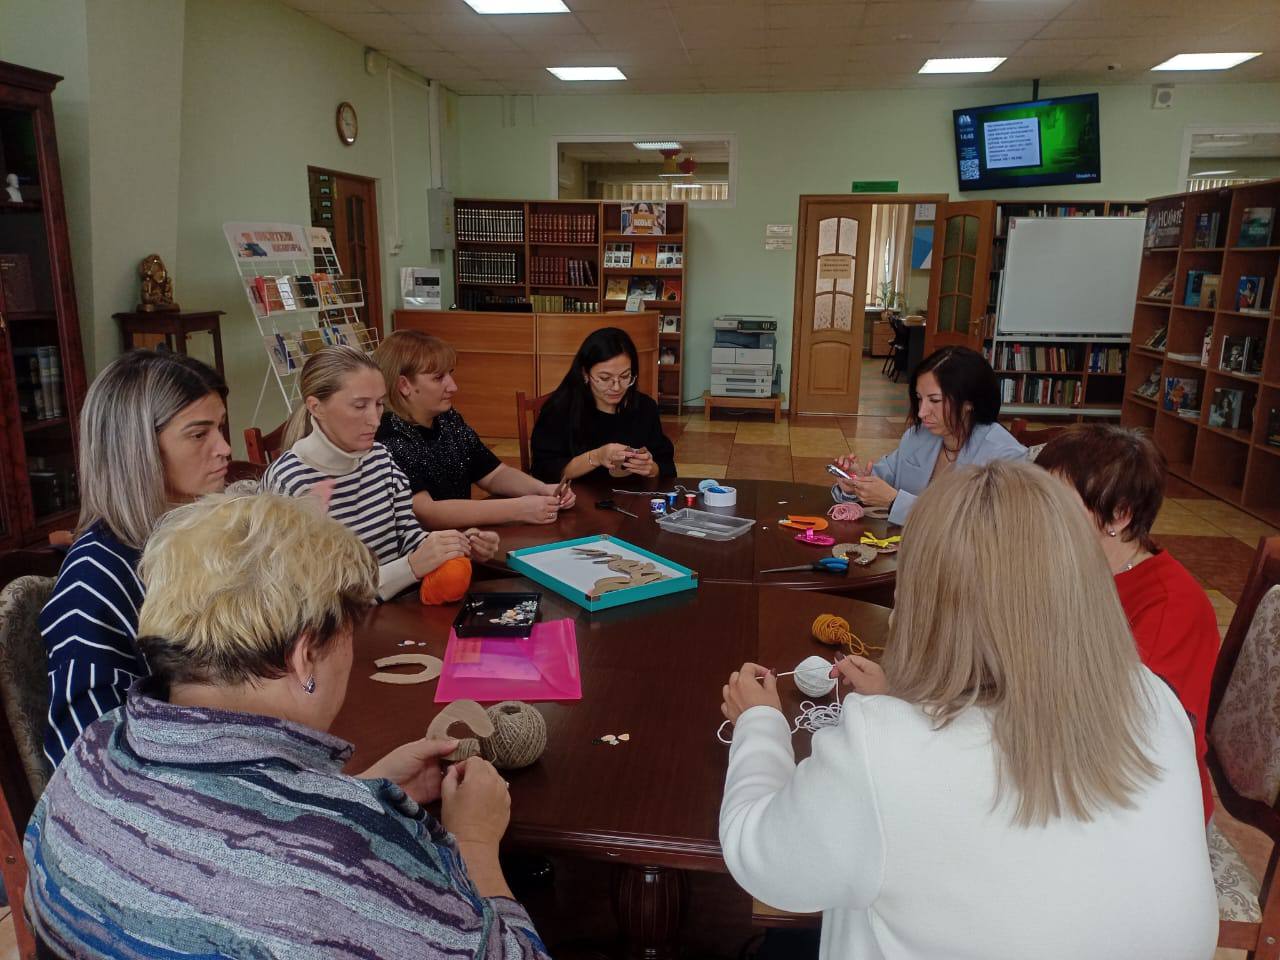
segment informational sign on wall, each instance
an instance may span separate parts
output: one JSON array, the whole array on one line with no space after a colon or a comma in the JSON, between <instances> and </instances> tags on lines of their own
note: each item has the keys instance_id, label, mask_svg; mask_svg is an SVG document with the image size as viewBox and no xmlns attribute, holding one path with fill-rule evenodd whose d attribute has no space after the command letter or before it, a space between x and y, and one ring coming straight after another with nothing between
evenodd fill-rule
<instances>
[{"instance_id":1,"label":"informational sign on wall","mask_svg":"<svg viewBox=\"0 0 1280 960\"><path fill-rule=\"evenodd\" d=\"M783 224L766 224L765 238L774 238L793 237L794 233L794 225L789 223Z\"/></svg>"},{"instance_id":2,"label":"informational sign on wall","mask_svg":"<svg viewBox=\"0 0 1280 960\"><path fill-rule=\"evenodd\" d=\"M767 237L764 241L764 248L766 251L783 250L790 250L794 249L794 241L792 238L774 237Z\"/></svg>"}]
</instances>

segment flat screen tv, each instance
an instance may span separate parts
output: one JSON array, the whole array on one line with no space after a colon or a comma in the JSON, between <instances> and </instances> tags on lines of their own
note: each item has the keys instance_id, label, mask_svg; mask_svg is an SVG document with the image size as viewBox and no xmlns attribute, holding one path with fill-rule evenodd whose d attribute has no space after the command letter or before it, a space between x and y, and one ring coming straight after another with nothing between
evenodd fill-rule
<instances>
[{"instance_id":1,"label":"flat screen tv","mask_svg":"<svg viewBox=\"0 0 1280 960\"><path fill-rule=\"evenodd\" d=\"M1100 182L1099 102L1097 93L954 110L954 125L959 191L971 191L1035 186Z\"/></svg>"}]
</instances>

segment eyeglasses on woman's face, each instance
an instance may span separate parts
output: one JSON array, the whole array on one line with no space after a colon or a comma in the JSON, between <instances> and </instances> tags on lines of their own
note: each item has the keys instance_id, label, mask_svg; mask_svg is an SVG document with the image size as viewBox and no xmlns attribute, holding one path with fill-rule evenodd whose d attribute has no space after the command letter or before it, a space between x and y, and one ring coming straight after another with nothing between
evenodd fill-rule
<instances>
[{"instance_id":1,"label":"eyeglasses on woman's face","mask_svg":"<svg viewBox=\"0 0 1280 960\"><path fill-rule=\"evenodd\" d=\"M594 375L590 376L591 381L603 390L611 387L625 389L629 387L636 382L637 378L634 373L629 372L618 376L600 376Z\"/></svg>"}]
</instances>

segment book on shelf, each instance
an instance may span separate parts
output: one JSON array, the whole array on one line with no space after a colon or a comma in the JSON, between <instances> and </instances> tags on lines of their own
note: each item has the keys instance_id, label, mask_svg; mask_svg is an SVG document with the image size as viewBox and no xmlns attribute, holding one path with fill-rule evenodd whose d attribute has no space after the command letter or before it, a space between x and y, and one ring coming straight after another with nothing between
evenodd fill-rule
<instances>
[{"instance_id":1,"label":"book on shelf","mask_svg":"<svg viewBox=\"0 0 1280 960\"><path fill-rule=\"evenodd\" d=\"M1197 215L1195 223L1192 246L1196 248L1213 248L1218 245L1217 240L1219 233L1221 216L1219 212L1203 212Z\"/></svg>"},{"instance_id":2,"label":"book on shelf","mask_svg":"<svg viewBox=\"0 0 1280 960\"><path fill-rule=\"evenodd\" d=\"M607 300L623 300L627 299L629 285L627 277L609 277L607 283L605 298Z\"/></svg>"},{"instance_id":3,"label":"book on shelf","mask_svg":"<svg viewBox=\"0 0 1280 960\"><path fill-rule=\"evenodd\" d=\"M520 254L513 251L483 251L463 250L457 252L458 279L464 282L483 283L516 284L522 282Z\"/></svg>"},{"instance_id":4,"label":"book on shelf","mask_svg":"<svg viewBox=\"0 0 1280 960\"><path fill-rule=\"evenodd\" d=\"M1167 351L1166 356L1171 359L1191 363L1197 363L1201 361L1201 353L1179 352Z\"/></svg>"},{"instance_id":5,"label":"book on shelf","mask_svg":"<svg viewBox=\"0 0 1280 960\"><path fill-rule=\"evenodd\" d=\"M1238 241L1238 247L1264 247L1269 246L1271 242L1275 213L1275 207L1246 207L1243 212Z\"/></svg>"},{"instance_id":6,"label":"book on shelf","mask_svg":"<svg viewBox=\"0 0 1280 960\"><path fill-rule=\"evenodd\" d=\"M1268 413L1267 428L1265 438L1267 444L1271 446L1280 447L1280 408L1270 408Z\"/></svg>"},{"instance_id":7,"label":"book on shelf","mask_svg":"<svg viewBox=\"0 0 1280 960\"><path fill-rule=\"evenodd\" d=\"M620 215L621 233L625 235L664 235L667 231L667 205L663 202L645 202L623 203L620 207Z\"/></svg>"},{"instance_id":8,"label":"book on shelf","mask_svg":"<svg viewBox=\"0 0 1280 960\"><path fill-rule=\"evenodd\" d=\"M1167 300L1172 299L1175 276L1175 271L1170 271L1153 287L1147 295L1146 299Z\"/></svg>"},{"instance_id":9,"label":"book on shelf","mask_svg":"<svg viewBox=\"0 0 1280 960\"><path fill-rule=\"evenodd\" d=\"M1205 279L1209 275L1207 271L1199 270L1189 270L1186 275L1183 305L1189 307L1202 307L1202 290Z\"/></svg>"},{"instance_id":10,"label":"book on shelf","mask_svg":"<svg viewBox=\"0 0 1280 960\"><path fill-rule=\"evenodd\" d=\"M1147 348L1163 352L1165 348L1167 339L1168 326L1162 326L1153 332L1152 334L1144 344Z\"/></svg>"},{"instance_id":11,"label":"book on shelf","mask_svg":"<svg viewBox=\"0 0 1280 960\"><path fill-rule=\"evenodd\" d=\"M660 281L651 277L633 277L630 281L627 292L628 300L638 294L642 301L654 301L660 299Z\"/></svg>"},{"instance_id":12,"label":"book on shelf","mask_svg":"<svg viewBox=\"0 0 1280 960\"><path fill-rule=\"evenodd\" d=\"M1249 376L1261 376L1262 364L1265 347L1265 340L1259 337L1247 336L1224 336L1220 353L1219 367L1223 370Z\"/></svg>"},{"instance_id":13,"label":"book on shelf","mask_svg":"<svg viewBox=\"0 0 1280 960\"><path fill-rule=\"evenodd\" d=\"M634 258L633 265L638 268L656 268L657 264L657 244L652 242L636 242L634 249Z\"/></svg>"},{"instance_id":14,"label":"book on shelf","mask_svg":"<svg viewBox=\"0 0 1280 960\"><path fill-rule=\"evenodd\" d=\"M1244 390L1232 388L1215 388L1208 416L1208 425L1226 429L1248 429L1251 425L1248 413L1245 409Z\"/></svg>"},{"instance_id":15,"label":"book on shelf","mask_svg":"<svg viewBox=\"0 0 1280 960\"><path fill-rule=\"evenodd\" d=\"M283 333L275 333L263 337L264 344L273 368L279 376L284 377L296 372L299 365L300 353L296 348L296 342L290 337Z\"/></svg>"},{"instance_id":16,"label":"book on shelf","mask_svg":"<svg viewBox=\"0 0 1280 960\"><path fill-rule=\"evenodd\" d=\"M682 281L674 278L665 279L661 284L661 299L666 302L680 302L682 297Z\"/></svg>"},{"instance_id":17,"label":"book on shelf","mask_svg":"<svg viewBox=\"0 0 1280 960\"><path fill-rule=\"evenodd\" d=\"M1165 381L1165 387L1163 404L1165 411L1178 412L1185 410L1194 410L1198 416L1199 381L1193 378L1167 377Z\"/></svg>"},{"instance_id":18,"label":"book on shelf","mask_svg":"<svg viewBox=\"0 0 1280 960\"><path fill-rule=\"evenodd\" d=\"M57 346L46 345L31 347L15 347L11 350L21 418L27 420L45 420L61 418L65 413L60 355Z\"/></svg>"},{"instance_id":19,"label":"book on shelf","mask_svg":"<svg viewBox=\"0 0 1280 960\"><path fill-rule=\"evenodd\" d=\"M605 244L604 268L628 268L632 267L633 251L633 246L629 243L618 242Z\"/></svg>"},{"instance_id":20,"label":"book on shelf","mask_svg":"<svg viewBox=\"0 0 1280 960\"><path fill-rule=\"evenodd\" d=\"M1263 315L1269 312L1269 302L1264 300L1266 283L1266 278L1261 275L1242 275L1238 282L1236 293L1234 309L1238 312L1255 313Z\"/></svg>"},{"instance_id":21,"label":"book on shelf","mask_svg":"<svg viewBox=\"0 0 1280 960\"><path fill-rule=\"evenodd\" d=\"M1148 208L1144 233L1144 249L1176 247L1180 243L1184 210L1184 204L1180 202L1173 205Z\"/></svg>"},{"instance_id":22,"label":"book on shelf","mask_svg":"<svg viewBox=\"0 0 1280 960\"><path fill-rule=\"evenodd\" d=\"M554 256L535 256L530 258L529 270L530 282L536 285L563 286L596 286L594 263L588 260Z\"/></svg>"},{"instance_id":23,"label":"book on shelf","mask_svg":"<svg viewBox=\"0 0 1280 960\"><path fill-rule=\"evenodd\" d=\"M555 213L531 213L529 236L531 242L591 244L595 242L597 229L596 216L590 213L578 213L559 212Z\"/></svg>"},{"instance_id":24,"label":"book on shelf","mask_svg":"<svg viewBox=\"0 0 1280 960\"><path fill-rule=\"evenodd\" d=\"M679 333L681 320L680 316L675 314L666 314L661 317L660 322L660 333Z\"/></svg>"},{"instance_id":25,"label":"book on shelf","mask_svg":"<svg viewBox=\"0 0 1280 960\"><path fill-rule=\"evenodd\" d=\"M1209 274L1204 277L1201 288L1201 306L1207 308L1217 308L1221 281L1221 275Z\"/></svg>"},{"instance_id":26,"label":"book on shelf","mask_svg":"<svg viewBox=\"0 0 1280 960\"><path fill-rule=\"evenodd\" d=\"M1200 363L1204 366L1208 367L1210 360L1211 348L1213 337L1213 326L1211 325L1206 329L1202 344Z\"/></svg>"},{"instance_id":27,"label":"book on shelf","mask_svg":"<svg viewBox=\"0 0 1280 960\"><path fill-rule=\"evenodd\" d=\"M0 309L14 312L33 311L37 309L30 259L28 255L20 253L0 253Z\"/></svg>"},{"instance_id":28,"label":"book on shelf","mask_svg":"<svg viewBox=\"0 0 1280 960\"><path fill-rule=\"evenodd\" d=\"M1266 346L1266 339L1255 337L1246 337L1243 374L1247 376L1261 377L1262 372L1263 358Z\"/></svg>"},{"instance_id":29,"label":"book on shelf","mask_svg":"<svg viewBox=\"0 0 1280 960\"><path fill-rule=\"evenodd\" d=\"M455 210L455 235L458 240L477 242L518 242L524 240L524 212L519 209L501 209L459 206Z\"/></svg>"},{"instance_id":30,"label":"book on shelf","mask_svg":"<svg viewBox=\"0 0 1280 960\"><path fill-rule=\"evenodd\" d=\"M322 306L332 306L336 307L342 305L342 298L334 281L327 273L315 273L313 279Z\"/></svg>"},{"instance_id":31,"label":"book on shelf","mask_svg":"<svg viewBox=\"0 0 1280 960\"><path fill-rule=\"evenodd\" d=\"M312 309L320 307L320 301L313 277L307 275L300 275L291 279L296 290L298 301L303 309Z\"/></svg>"},{"instance_id":32,"label":"book on shelf","mask_svg":"<svg viewBox=\"0 0 1280 960\"><path fill-rule=\"evenodd\" d=\"M587 313L598 312L600 307L599 302L593 300L589 301L573 297L560 295L533 295L529 298L535 312L544 313Z\"/></svg>"},{"instance_id":33,"label":"book on shelf","mask_svg":"<svg viewBox=\"0 0 1280 960\"><path fill-rule=\"evenodd\" d=\"M659 243L657 249L657 267L662 268L679 268L683 266L683 248L681 244Z\"/></svg>"},{"instance_id":34,"label":"book on shelf","mask_svg":"<svg viewBox=\"0 0 1280 960\"><path fill-rule=\"evenodd\" d=\"M278 276L271 278L277 291L283 310L292 311L298 309L298 304L290 278L286 276Z\"/></svg>"},{"instance_id":35,"label":"book on shelf","mask_svg":"<svg viewBox=\"0 0 1280 960\"><path fill-rule=\"evenodd\" d=\"M1198 408L1182 408L1177 411L1177 416L1189 420L1198 420L1200 415L1200 409Z\"/></svg>"},{"instance_id":36,"label":"book on shelf","mask_svg":"<svg viewBox=\"0 0 1280 960\"><path fill-rule=\"evenodd\" d=\"M1157 368L1150 373L1147 380L1136 388L1134 392L1139 396L1149 400L1155 401L1159 398L1161 386L1161 370Z\"/></svg>"},{"instance_id":37,"label":"book on shelf","mask_svg":"<svg viewBox=\"0 0 1280 960\"><path fill-rule=\"evenodd\" d=\"M1019 378L1001 378L1000 383L1002 403L1022 403L1045 406L1077 407L1083 398L1083 386L1081 381L1075 379L1028 376Z\"/></svg>"}]
</instances>

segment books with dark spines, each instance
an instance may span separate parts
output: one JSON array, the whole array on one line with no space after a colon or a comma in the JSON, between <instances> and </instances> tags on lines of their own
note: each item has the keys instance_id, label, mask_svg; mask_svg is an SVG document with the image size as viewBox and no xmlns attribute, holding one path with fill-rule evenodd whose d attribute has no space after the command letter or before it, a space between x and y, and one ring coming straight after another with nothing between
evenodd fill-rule
<instances>
[{"instance_id":1,"label":"books with dark spines","mask_svg":"<svg viewBox=\"0 0 1280 960\"><path fill-rule=\"evenodd\" d=\"M1201 307L1201 289L1207 272L1200 270L1189 270L1186 276L1183 305L1190 307Z\"/></svg>"},{"instance_id":2,"label":"books with dark spines","mask_svg":"<svg viewBox=\"0 0 1280 960\"><path fill-rule=\"evenodd\" d=\"M1170 271L1167 275L1160 280L1151 290L1147 295L1147 299L1155 299L1166 300L1172 298L1175 275L1175 271Z\"/></svg>"},{"instance_id":3,"label":"books with dark spines","mask_svg":"<svg viewBox=\"0 0 1280 960\"><path fill-rule=\"evenodd\" d=\"M313 309L320 307L320 301L315 284L311 276L307 275L300 275L292 278L300 306L305 309Z\"/></svg>"},{"instance_id":4,"label":"books with dark spines","mask_svg":"<svg viewBox=\"0 0 1280 960\"><path fill-rule=\"evenodd\" d=\"M30 259L26 254L16 253L0 253L0 308L7 312L35 311L37 308Z\"/></svg>"},{"instance_id":5,"label":"books with dark spines","mask_svg":"<svg viewBox=\"0 0 1280 960\"><path fill-rule=\"evenodd\" d=\"M1220 212L1202 212L1196 218L1192 247L1199 248L1211 248L1216 247L1220 223Z\"/></svg>"},{"instance_id":6,"label":"books with dark spines","mask_svg":"<svg viewBox=\"0 0 1280 960\"><path fill-rule=\"evenodd\" d=\"M1200 305L1205 308L1217 308L1221 276L1216 274L1208 274L1202 279Z\"/></svg>"},{"instance_id":7,"label":"books with dark spines","mask_svg":"<svg viewBox=\"0 0 1280 960\"><path fill-rule=\"evenodd\" d=\"M625 300L627 297L629 286L627 278L623 277L609 277L605 295L605 300Z\"/></svg>"},{"instance_id":8,"label":"books with dark spines","mask_svg":"<svg viewBox=\"0 0 1280 960\"><path fill-rule=\"evenodd\" d=\"M1241 312L1267 312L1261 309L1265 283L1265 278L1260 275L1241 275L1237 286L1234 310Z\"/></svg>"},{"instance_id":9,"label":"books with dark spines","mask_svg":"<svg viewBox=\"0 0 1280 960\"><path fill-rule=\"evenodd\" d=\"M1208 415L1208 426L1229 429L1240 429L1242 425L1242 420L1244 401L1244 390L1228 388L1215 388Z\"/></svg>"},{"instance_id":10,"label":"books with dark spines","mask_svg":"<svg viewBox=\"0 0 1280 960\"><path fill-rule=\"evenodd\" d=\"M1265 434L1266 443L1271 446L1280 447L1280 408L1270 408L1268 414L1266 436Z\"/></svg>"},{"instance_id":11,"label":"books with dark spines","mask_svg":"<svg viewBox=\"0 0 1280 960\"><path fill-rule=\"evenodd\" d=\"M1153 350L1164 351L1167 338L1167 326L1162 326L1153 332L1144 345Z\"/></svg>"},{"instance_id":12,"label":"books with dark spines","mask_svg":"<svg viewBox=\"0 0 1280 960\"><path fill-rule=\"evenodd\" d=\"M652 301L660 299L659 281L651 277L633 277L630 282L627 292L628 299L638 295L642 301Z\"/></svg>"},{"instance_id":13,"label":"books with dark spines","mask_svg":"<svg viewBox=\"0 0 1280 960\"><path fill-rule=\"evenodd\" d=\"M1165 389L1163 405L1166 410L1176 412L1183 410L1198 410L1199 386L1199 381L1191 378L1167 377L1165 381Z\"/></svg>"},{"instance_id":14,"label":"books with dark spines","mask_svg":"<svg viewBox=\"0 0 1280 960\"><path fill-rule=\"evenodd\" d=\"M1246 207L1243 212L1238 243L1239 247L1264 247L1269 246L1271 242L1275 213L1275 207Z\"/></svg>"},{"instance_id":15,"label":"books with dark spines","mask_svg":"<svg viewBox=\"0 0 1280 960\"><path fill-rule=\"evenodd\" d=\"M1246 343L1249 338L1241 336L1224 336L1220 351L1219 368L1225 371L1234 372L1244 372Z\"/></svg>"}]
</instances>

